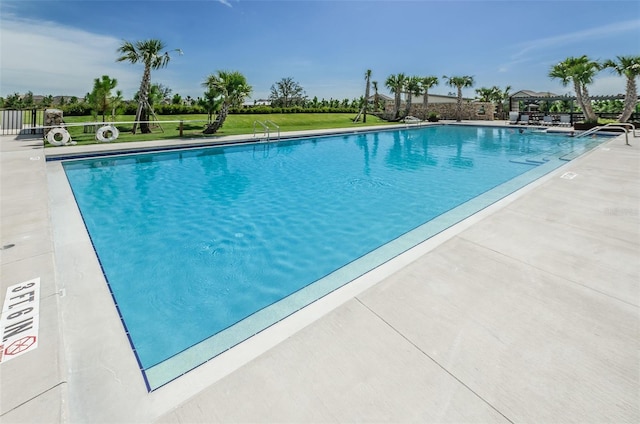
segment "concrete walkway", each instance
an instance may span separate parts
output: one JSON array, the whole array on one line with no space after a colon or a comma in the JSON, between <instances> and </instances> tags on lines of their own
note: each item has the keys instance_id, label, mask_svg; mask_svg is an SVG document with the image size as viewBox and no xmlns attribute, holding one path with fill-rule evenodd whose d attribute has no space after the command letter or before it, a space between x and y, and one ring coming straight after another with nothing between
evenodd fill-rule
<instances>
[{"instance_id":1,"label":"concrete walkway","mask_svg":"<svg viewBox=\"0 0 640 424\"><path fill-rule=\"evenodd\" d=\"M2 251L2 294L8 286L36 277L41 277L39 348L0 365L0 422L330 422L640 422L640 138L625 146L623 137L616 138L439 235L228 352L154 392L146 392L104 282L77 212L60 205L71 195L60 183L60 171L53 163L45 164L41 143L1 138L1 246L16 244Z\"/></svg>"}]
</instances>

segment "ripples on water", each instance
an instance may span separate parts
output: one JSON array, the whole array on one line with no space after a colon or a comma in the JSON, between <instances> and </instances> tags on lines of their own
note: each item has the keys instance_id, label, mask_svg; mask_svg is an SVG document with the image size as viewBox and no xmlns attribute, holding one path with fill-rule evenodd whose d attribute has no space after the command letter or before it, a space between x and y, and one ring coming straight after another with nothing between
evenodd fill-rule
<instances>
[{"instance_id":1,"label":"ripples on water","mask_svg":"<svg viewBox=\"0 0 640 424\"><path fill-rule=\"evenodd\" d=\"M340 136L273 144L163 153L65 164L66 171L94 244L142 365L147 368L218 332L452 208L530 169L530 167L510 160L558 152L562 139L544 134L521 134L502 129L434 127L425 129Z\"/></svg>"}]
</instances>

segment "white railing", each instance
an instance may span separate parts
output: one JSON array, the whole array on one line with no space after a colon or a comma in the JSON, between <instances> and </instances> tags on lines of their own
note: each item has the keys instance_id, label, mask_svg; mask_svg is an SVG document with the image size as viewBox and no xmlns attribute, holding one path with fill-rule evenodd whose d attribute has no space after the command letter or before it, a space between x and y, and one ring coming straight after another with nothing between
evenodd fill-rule
<instances>
[{"instance_id":1,"label":"white railing","mask_svg":"<svg viewBox=\"0 0 640 424\"><path fill-rule=\"evenodd\" d=\"M630 123L609 123L601 126L597 126L579 134L577 137L584 137L595 133L602 130L611 129L620 129L624 131L626 144L630 146L628 136L630 128L632 133L633 138L638 137L636 134L636 129L634 125Z\"/></svg>"},{"instance_id":2,"label":"white railing","mask_svg":"<svg viewBox=\"0 0 640 424\"><path fill-rule=\"evenodd\" d=\"M273 126L277 129L278 135L278 139L280 139L280 127L272 121L271 120L267 120L266 119L265 124L269 124Z\"/></svg>"},{"instance_id":3,"label":"white railing","mask_svg":"<svg viewBox=\"0 0 640 424\"><path fill-rule=\"evenodd\" d=\"M269 138L269 127L264 123L260 121L256 120L255 120L253 124L253 132L254 132L253 136L255 139L256 135L256 125L258 124L263 127L264 133L268 142Z\"/></svg>"},{"instance_id":4,"label":"white railing","mask_svg":"<svg viewBox=\"0 0 640 424\"><path fill-rule=\"evenodd\" d=\"M277 136L279 140L280 138L280 127L272 121L268 120L262 121L255 120L253 124L254 136L255 139L256 135L256 131L257 125L261 126L262 127L264 132L264 136L266 136L266 141L270 141L270 129L271 131L270 125L276 128L277 130Z\"/></svg>"}]
</instances>

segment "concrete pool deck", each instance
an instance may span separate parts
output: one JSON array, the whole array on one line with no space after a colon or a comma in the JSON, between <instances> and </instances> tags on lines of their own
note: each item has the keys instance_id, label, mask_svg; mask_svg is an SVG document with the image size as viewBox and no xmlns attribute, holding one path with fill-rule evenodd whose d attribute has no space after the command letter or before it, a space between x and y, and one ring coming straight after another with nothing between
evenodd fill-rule
<instances>
[{"instance_id":1,"label":"concrete pool deck","mask_svg":"<svg viewBox=\"0 0 640 424\"><path fill-rule=\"evenodd\" d=\"M38 348L0 365L0 421L5 422L411 422L640 422L640 138L631 138L627 147L623 136L617 137L324 298L162 388L148 394L80 218L57 162L45 163L44 157L58 150L80 148L42 149L42 141L0 138L1 246L16 245L0 251L2 289L40 276L41 282Z\"/></svg>"}]
</instances>

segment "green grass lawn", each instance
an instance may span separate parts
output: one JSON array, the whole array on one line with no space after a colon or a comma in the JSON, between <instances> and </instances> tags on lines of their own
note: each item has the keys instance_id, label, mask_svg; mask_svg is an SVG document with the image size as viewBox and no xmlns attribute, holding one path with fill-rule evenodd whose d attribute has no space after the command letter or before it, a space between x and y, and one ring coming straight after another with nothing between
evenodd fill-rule
<instances>
[{"instance_id":1,"label":"green grass lawn","mask_svg":"<svg viewBox=\"0 0 640 424\"><path fill-rule=\"evenodd\" d=\"M280 127L280 132L338 128L355 128L372 125L388 125L388 122L371 115L367 115L367 123L363 124L361 119L356 123L351 122L357 113L291 113L287 114L239 114L229 115L221 129L214 135L206 135L202 134L207 119L207 115L164 115L158 116L159 121L178 121L183 120L183 138L214 138L222 136L247 134L254 135L254 121L272 121ZM151 134L131 134L133 125L125 123L116 125L120 133L119 138L113 142L125 142L170 139L180 138L178 122L161 123L162 130L158 128L154 128ZM80 144L91 144L96 143L95 132L90 130L85 133L83 126L70 125L68 128L73 140ZM67 124L76 124L88 122L95 122L91 116L66 116L64 119ZM128 115L126 116L118 116L115 122L133 122L134 116ZM261 125L256 124L256 133L263 135L264 130ZM270 128L272 137L277 133L277 129Z\"/></svg>"}]
</instances>

